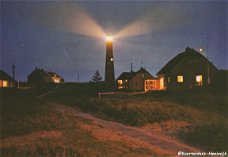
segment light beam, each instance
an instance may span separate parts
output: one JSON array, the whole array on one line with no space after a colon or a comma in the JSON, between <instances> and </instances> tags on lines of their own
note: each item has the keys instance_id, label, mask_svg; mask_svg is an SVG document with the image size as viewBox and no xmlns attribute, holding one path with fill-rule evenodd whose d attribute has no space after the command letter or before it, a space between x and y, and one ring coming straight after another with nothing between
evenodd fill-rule
<instances>
[{"instance_id":1,"label":"light beam","mask_svg":"<svg viewBox=\"0 0 228 157\"><path fill-rule=\"evenodd\" d=\"M46 18L42 19L39 19L40 23L44 26L54 28L60 30L66 31L68 32L91 37L101 38L105 35L104 31L100 25L90 16L86 10L80 7L76 4L74 3L70 3L62 5L60 4L62 3L56 3L56 5L52 5L46 8L42 8L44 12L40 14L44 14ZM42 18L44 16L38 15Z\"/></svg>"},{"instance_id":2,"label":"light beam","mask_svg":"<svg viewBox=\"0 0 228 157\"><path fill-rule=\"evenodd\" d=\"M162 30L163 29L172 28L179 25L180 24L187 19L183 19L183 15L180 13L180 9L176 8L174 5L169 7L169 10L166 9L164 12L164 8L159 5L155 7L153 6L146 10L146 12L140 16L134 21L122 29L115 35L117 39L118 38L123 38L128 37L141 35L150 33Z\"/></svg>"}]
</instances>

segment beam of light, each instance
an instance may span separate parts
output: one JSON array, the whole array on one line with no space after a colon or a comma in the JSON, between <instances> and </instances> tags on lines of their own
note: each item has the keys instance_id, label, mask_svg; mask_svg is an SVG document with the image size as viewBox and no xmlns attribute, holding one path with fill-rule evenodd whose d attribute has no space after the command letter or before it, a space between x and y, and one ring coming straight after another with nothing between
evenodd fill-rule
<instances>
[{"instance_id":1,"label":"beam of light","mask_svg":"<svg viewBox=\"0 0 228 157\"><path fill-rule=\"evenodd\" d=\"M71 26L70 24L69 30L75 33L87 36L93 37L102 38L105 34L103 30L100 25L85 12L85 10L83 10L80 8L79 7L79 12L77 12L76 16L71 20L73 20Z\"/></svg>"},{"instance_id":2,"label":"beam of light","mask_svg":"<svg viewBox=\"0 0 228 157\"><path fill-rule=\"evenodd\" d=\"M180 12L180 11L181 10L170 7L168 8L170 9L165 8L165 9L158 6L157 7L146 10L144 14L143 14L134 21L122 29L115 35L117 39L118 38L123 38L128 37L141 35L151 33L162 30L162 29L171 28L181 24L182 21L184 21L183 16Z\"/></svg>"},{"instance_id":3,"label":"beam of light","mask_svg":"<svg viewBox=\"0 0 228 157\"><path fill-rule=\"evenodd\" d=\"M68 32L86 36L99 38L103 38L106 34L103 28L87 13L85 9L82 8L78 5L74 3L70 3L63 5L58 4L56 5L52 5L45 10L44 16L39 15L42 17L48 15L48 17L42 19L42 23L47 26L56 28L64 31L68 31ZM172 27L179 24L182 20L180 12L176 11L172 8L170 9L166 9L170 7L162 8L162 9L159 6L147 9L144 14L142 14L134 21L116 33L115 34L115 38L122 38L141 35L146 34L160 30L168 27Z\"/></svg>"},{"instance_id":4,"label":"beam of light","mask_svg":"<svg viewBox=\"0 0 228 157\"><path fill-rule=\"evenodd\" d=\"M98 23L82 8L75 4L69 4L61 5L57 3L56 5L52 5L44 9L44 13L43 13L45 17L41 20L41 24L47 27L53 28L81 35L92 37L101 38L105 35L104 31Z\"/></svg>"}]
</instances>

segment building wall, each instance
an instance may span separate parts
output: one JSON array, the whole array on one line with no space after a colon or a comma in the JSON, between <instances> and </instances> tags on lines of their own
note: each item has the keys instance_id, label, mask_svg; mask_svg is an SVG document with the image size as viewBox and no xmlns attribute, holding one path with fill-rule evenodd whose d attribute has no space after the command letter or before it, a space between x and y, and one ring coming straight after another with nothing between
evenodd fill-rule
<instances>
[{"instance_id":1,"label":"building wall","mask_svg":"<svg viewBox=\"0 0 228 157\"><path fill-rule=\"evenodd\" d=\"M140 72L136 74L135 73L134 77L129 80L125 80L119 79L117 81L117 88L121 90L134 91L144 91L159 90L160 87L159 80L154 78L148 73L142 72Z\"/></svg>"},{"instance_id":2,"label":"building wall","mask_svg":"<svg viewBox=\"0 0 228 157\"><path fill-rule=\"evenodd\" d=\"M129 89L135 91L144 91L144 74L143 73L139 73L137 74L133 77L129 83Z\"/></svg>"}]
</instances>

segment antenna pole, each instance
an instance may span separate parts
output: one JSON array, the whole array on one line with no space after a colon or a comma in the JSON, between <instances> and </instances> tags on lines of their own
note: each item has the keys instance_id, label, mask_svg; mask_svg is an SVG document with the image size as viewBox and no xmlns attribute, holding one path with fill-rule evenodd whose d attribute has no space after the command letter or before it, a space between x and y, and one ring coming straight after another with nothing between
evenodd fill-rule
<instances>
[{"instance_id":1,"label":"antenna pole","mask_svg":"<svg viewBox=\"0 0 228 157\"><path fill-rule=\"evenodd\" d=\"M79 79L80 77L78 73L77 77L77 81L79 84Z\"/></svg>"},{"instance_id":2,"label":"antenna pole","mask_svg":"<svg viewBox=\"0 0 228 157\"><path fill-rule=\"evenodd\" d=\"M18 87L17 87L19 90L20 86L20 80L18 78Z\"/></svg>"},{"instance_id":3,"label":"antenna pole","mask_svg":"<svg viewBox=\"0 0 228 157\"><path fill-rule=\"evenodd\" d=\"M14 63L12 67L13 71L13 75L12 86L14 89L15 85L15 67Z\"/></svg>"},{"instance_id":4,"label":"antenna pole","mask_svg":"<svg viewBox=\"0 0 228 157\"><path fill-rule=\"evenodd\" d=\"M207 63L207 83L209 86L210 82L210 75L209 62L208 48L207 45L207 35L205 35L205 47L206 51Z\"/></svg>"},{"instance_id":5,"label":"antenna pole","mask_svg":"<svg viewBox=\"0 0 228 157\"><path fill-rule=\"evenodd\" d=\"M131 72L133 72L133 63L131 61Z\"/></svg>"}]
</instances>

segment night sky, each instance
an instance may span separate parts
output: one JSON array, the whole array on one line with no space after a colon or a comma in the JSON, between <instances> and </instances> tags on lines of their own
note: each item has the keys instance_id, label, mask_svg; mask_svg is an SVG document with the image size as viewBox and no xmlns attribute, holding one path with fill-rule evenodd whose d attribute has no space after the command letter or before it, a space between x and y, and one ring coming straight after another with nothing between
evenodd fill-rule
<instances>
[{"instance_id":1,"label":"night sky","mask_svg":"<svg viewBox=\"0 0 228 157\"><path fill-rule=\"evenodd\" d=\"M133 70L137 70L141 67L145 67L154 76L167 62L178 54L184 51L186 47L190 47L199 50L200 46L206 47L209 59L219 69L228 69L227 44L228 30L228 1L190 1L186 2L182 1L136 1L132 2L122 1L117 2L111 1L95 2L83 1L79 2L69 1L62 2L56 1L34 1L30 2L22 1L1 1L1 43L0 58L1 68L12 76L12 65L15 64L16 68L16 78L22 81L27 81L27 75L33 71L36 67L51 71L57 72L67 81L72 82L77 81L77 76L80 75L80 82L88 82L98 68L101 75L104 76L105 64L105 35L113 35L115 76L118 77L123 71L130 71L131 61L133 64Z\"/></svg>"}]
</instances>

